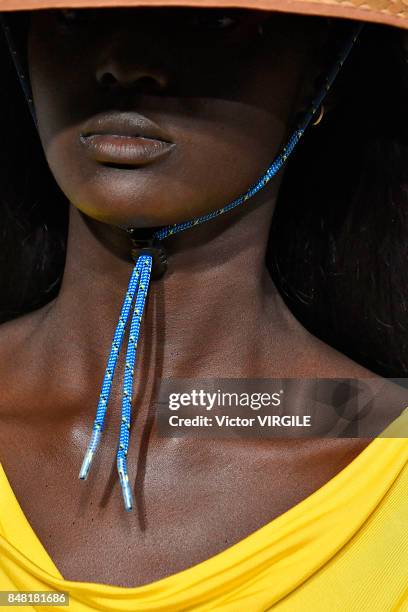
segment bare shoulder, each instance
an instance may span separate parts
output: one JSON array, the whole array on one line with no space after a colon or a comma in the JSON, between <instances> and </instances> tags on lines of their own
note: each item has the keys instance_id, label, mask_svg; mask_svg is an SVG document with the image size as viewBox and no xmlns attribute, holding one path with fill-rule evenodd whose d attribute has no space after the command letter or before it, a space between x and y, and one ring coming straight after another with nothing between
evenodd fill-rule
<instances>
[{"instance_id":1,"label":"bare shoulder","mask_svg":"<svg viewBox=\"0 0 408 612\"><path fill-rule=\"evenodd\" d=\"M386 415L386 420L390 421L398 417L408 405L408 379L393 379L384 377L366 368L311 334L309 334L304 345L305 355L304 363L305 369L310 374L302 374L308 376L318 378L343 379L355 379L358 386L362 393L366 393L368 397L372 397L375 407L379 414Z\"/></svg>"},{"instance_id":2,"label":"bare shoulder","mask_svg":"<svg viewBox=\"0 0 408 612\"><path fill-rule=\"evenodd\" d=\"M14 352L17 347L22 345L35 331L42 322L50 307L48 303L46 306L8 321L0 324L0 358L6 356L8 352Z\"/></svg>"},{"instance_id":3,"label":"bare shoulder","mask_svg":"<svg viewBox=\"0 0 408 612\"><path fill-rule=\"evenodd\" d=\"M47 305L39 309L3 323L0 326L0 415L1 417L3 407L8 405L17 388L21 386L24 379L24 375L30 362L30 350L32 339L36 332L40 328L51 304Z\"/></svg>"}]
</instances>

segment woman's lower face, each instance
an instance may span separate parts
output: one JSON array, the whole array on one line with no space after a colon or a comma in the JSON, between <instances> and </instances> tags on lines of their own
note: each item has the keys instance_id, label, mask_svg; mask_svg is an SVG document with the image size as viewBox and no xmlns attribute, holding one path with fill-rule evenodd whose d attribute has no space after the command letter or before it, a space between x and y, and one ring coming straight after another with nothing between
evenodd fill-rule
<instances>
[{"instance_id":1,"label":"woman's lower face","mask_svg":"<svg viewBox=\"0 0 408 612\"><path fill-rule=\"evenodd\" d=\"M316 52L325 29L324 21L247 10L181 9L135 9L45 11L33 14L29 33L28 60L40 136L50 168L60 187L72 204L90 218L113 225L156 226L179 222L213 210L229 202L246 190L266 169L286 135L294 114L301 107L304 94L316 74Z\"/></svg>"}]
</instances>

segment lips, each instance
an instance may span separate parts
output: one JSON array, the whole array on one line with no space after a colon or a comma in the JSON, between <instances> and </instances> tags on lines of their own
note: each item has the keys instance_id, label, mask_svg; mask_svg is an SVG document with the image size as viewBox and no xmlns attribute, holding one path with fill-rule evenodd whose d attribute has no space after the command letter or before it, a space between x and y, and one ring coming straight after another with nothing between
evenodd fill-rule
<instances>
[{"instance_id":1,"label":"lips","mask_svg":"<svg viewBox=\"0 0 408 612\"><path fill-rule=\"evenodd\" d=\"M100 164L120 167L125 166L135 167L147 165L168 155L176 146L165 132L156 124L150 120L136 113L126 112L113 112L97 115L85 123L80 133L80 142L85 148L89 156Z\"/></svg>"}]
</instances>

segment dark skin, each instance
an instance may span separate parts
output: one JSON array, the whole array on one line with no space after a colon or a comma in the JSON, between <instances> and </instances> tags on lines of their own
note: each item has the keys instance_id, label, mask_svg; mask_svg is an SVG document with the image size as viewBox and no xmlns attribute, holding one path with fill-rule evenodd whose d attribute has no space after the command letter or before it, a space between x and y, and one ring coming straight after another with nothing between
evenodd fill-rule
<instances>
[{"instance_id":1,"label":"dark skin","mask_svg":"<svg viewBox=\"0 0 408 612\"><path fill-rule=\"evenodd\" d=\"M159 378L373 377L374 375L307 332L286 307L264 265L264 255L281 176L244 208L169 240L170 264L168 275L152 285L139 351L134 400L134 417L128 463L137 508L130 514L124 512L115 463L120 405L120 384L114 385L103 440L87 483L79 482L78 473L88 441L113 332L131 269L128 238L120 225L153 226L182 221L225 204L244 191L270 163L319 68L316 53L326 34L326 26L306 19L271 17L268 36L260 37L257 29L268 17L258 12L213 14L208 22L203 11L169 10L100 11L87 14L40 12L32 20L29 43L30 72L41 140L53 175L71 203L67 261L59 297L42 309L0 327L1 428L0 433L1 462L29 521L65 579L129 586L142 585L186 569L222 551L295 505L327 482L361 452L371 439L281 440L203 440L157 437L152 402ZM82 124L91 116L110 109L132 110L154 121L176 145L169 155L148 165L110 168L90 158L78 143ZM397 390L387 407L390 421L403 409ZM117 381L121 380L123 358L118 362Z\"/></svg>"}]
</instances>

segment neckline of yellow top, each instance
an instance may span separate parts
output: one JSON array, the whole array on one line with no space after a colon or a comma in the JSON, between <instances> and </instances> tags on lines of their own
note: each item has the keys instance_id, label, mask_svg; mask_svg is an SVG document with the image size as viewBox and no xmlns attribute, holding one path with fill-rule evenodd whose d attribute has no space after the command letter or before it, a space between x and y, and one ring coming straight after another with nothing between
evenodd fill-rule
<instances>
[{"instance_id":1,"label":"neckline of yellow top","mask_svg":"<svg viewBox=\"0 0 408 612\"><path fill-rule=\"evenodd\" d=\"M191 605L190 590L194 590L196 601L200 601L215 590L228 593L237 580L245 581L254 576L254 565L257 572L266 570L277 573L277 579L268 583L268 596L273 591L274 602L282 598L314 573L349 541L376 508L404 468L408 467L408 407L371 441L357 457L325 484L291 508L225 550L191 567L148 584L135 587L124 587L97 583L65 580L31 526L22 510L0 462L0 556L15 564L38 583L38 587L69 591L76 598L94 597L96 588L99 603L104 596L111 603L117 600L119 607L114 609L122 609L123 597L132 598L132 610L169 610L164 604L171 597L172 610L184 609L175 606Z\"/></svg>"}]
</instances>

